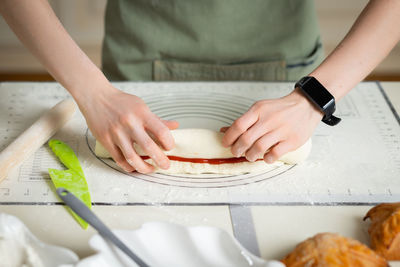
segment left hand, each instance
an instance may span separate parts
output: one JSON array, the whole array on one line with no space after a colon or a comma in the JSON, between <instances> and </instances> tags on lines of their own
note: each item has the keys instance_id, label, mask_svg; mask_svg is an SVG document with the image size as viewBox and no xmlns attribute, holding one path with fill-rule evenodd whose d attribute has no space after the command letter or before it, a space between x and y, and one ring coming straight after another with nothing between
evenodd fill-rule
<instances>
[{"instance_id":1,"label":"left hand","mask_svg":"<svg viewBox=\"0 0 400 267\"><path fill-rule=\"evenodd\" d=\"M238 157L245 156L248 161L254 161L263 157L267 163L272 163L288 152L296 149L306 142L310 137L319 122L323 118L323 113L317 109L296 88L292 93L284 97L277 99L257 101L248 111L239 118L228 128L222 128L221 131L226 131L222 142L225 147L231 146L231 150L234 156Z\"/></svg>"}]
</instances>

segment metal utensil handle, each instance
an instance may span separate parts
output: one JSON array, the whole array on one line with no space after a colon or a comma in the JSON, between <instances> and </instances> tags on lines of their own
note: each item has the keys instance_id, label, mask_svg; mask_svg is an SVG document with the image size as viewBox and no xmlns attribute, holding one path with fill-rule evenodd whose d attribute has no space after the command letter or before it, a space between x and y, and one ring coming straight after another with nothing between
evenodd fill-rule
<instances>
[{"instance_id":1,"label":"metal utensil handle","mask_svg":"<svg viewBox=\"0 0 400 267\"><path fill-rule=\"evenodd\" d=\"M73 211L94 228L105 238L112 242L128 256L137 264L141 267L147 267L149 266L134 253L113 233L93 212L83 203L70 192L64 188L61 187L57 189L57 193L59 196Z\"/></svg>"}]
</instances>

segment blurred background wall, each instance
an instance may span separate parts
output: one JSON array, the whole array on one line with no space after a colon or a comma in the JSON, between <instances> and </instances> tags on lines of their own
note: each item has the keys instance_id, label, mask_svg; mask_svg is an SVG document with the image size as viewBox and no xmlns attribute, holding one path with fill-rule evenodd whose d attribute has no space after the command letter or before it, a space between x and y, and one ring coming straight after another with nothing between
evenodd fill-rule
<instances>
[{"instance_id":1,"label":"blurred background wall","mask_svg":"<svg viewBox=\"0 0 400 267\"><path fill-rule=\"evenodd\" d=\"M51 5L64 26L78 44L95 63L100 67L101 46L103 34L104 11L106 0L49 0ZM8 27L2 17L0 17L0 80L47 80L51 79L42 66L23 46ZM338 0L334 1L328 0L315 0L318 14L323 42L327 55L335 47L348 31L358 15L369 0ZM368 78L370 79L389 80L400 80L400 43L390 54L374 71Z\"/></svg>"}]
</instances>

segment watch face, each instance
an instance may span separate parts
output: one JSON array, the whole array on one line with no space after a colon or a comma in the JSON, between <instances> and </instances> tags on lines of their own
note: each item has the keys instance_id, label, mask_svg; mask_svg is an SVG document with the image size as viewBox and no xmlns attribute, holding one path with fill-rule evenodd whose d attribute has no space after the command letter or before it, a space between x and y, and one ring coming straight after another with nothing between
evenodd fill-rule
<instances>
[{"instance_id":1,"label":"watch face","mask_svg":"<svg viewBox=\"0 0 400 267\"><path fill-rule=\"evenodd\" d=\"M302 88L316 103L319 106L324 109L326 109L329 104L334 101L334 97L323 87L323 85L318 82L315 78L311 78L306 82Z\"/></svg>"}]
</instances>

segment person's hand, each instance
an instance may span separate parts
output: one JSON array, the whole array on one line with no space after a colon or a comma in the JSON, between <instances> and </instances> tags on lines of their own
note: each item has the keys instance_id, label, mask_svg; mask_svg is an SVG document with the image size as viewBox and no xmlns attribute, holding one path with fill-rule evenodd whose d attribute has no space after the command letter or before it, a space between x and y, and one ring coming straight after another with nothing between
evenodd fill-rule
<instances>
[{"instance_id":1,"label":"person's hand","mask_svg":"<svg viewBox=\"0 0 400 267\"><path fill-rule=\"evenodd\" d=\"M231 146L231 150L234 156L238 157L245 156L248 161L254 161L263 157L267 163L272 163L288 152L296 149L306 142L312 134L318 123L324 115L319 111L296 89L290 94L282 98L270 100L262 100L257 102L244 114L233 123L229 128L225 127L221 129L225 134L222 142L225 147Z\"/></svg>"},{"instance_id":2,"label":"person's hand","mask_svg":"<svg viewBox=\"0 0 400 267\"><path fill-rule=\"evenodd\" d=\"M154 167L145 161L138 155L134 149L133 144L137 143L144 151L160 168L169 169L169 160L157 144L159 144L166 150L171 150L174 146L174 141L169 129L174 129L178 127L178 123L174 121L163 121L150 111L146 104L139 97L122 92L109 85L106 90L98 90L102 92L93 97L84 104L80 103L80 108L92 133L97 140L106 148L117 164L127 172L131 172L135 170L142 173L149 173L154 171Z\"/></svg>"}]
</instances>

